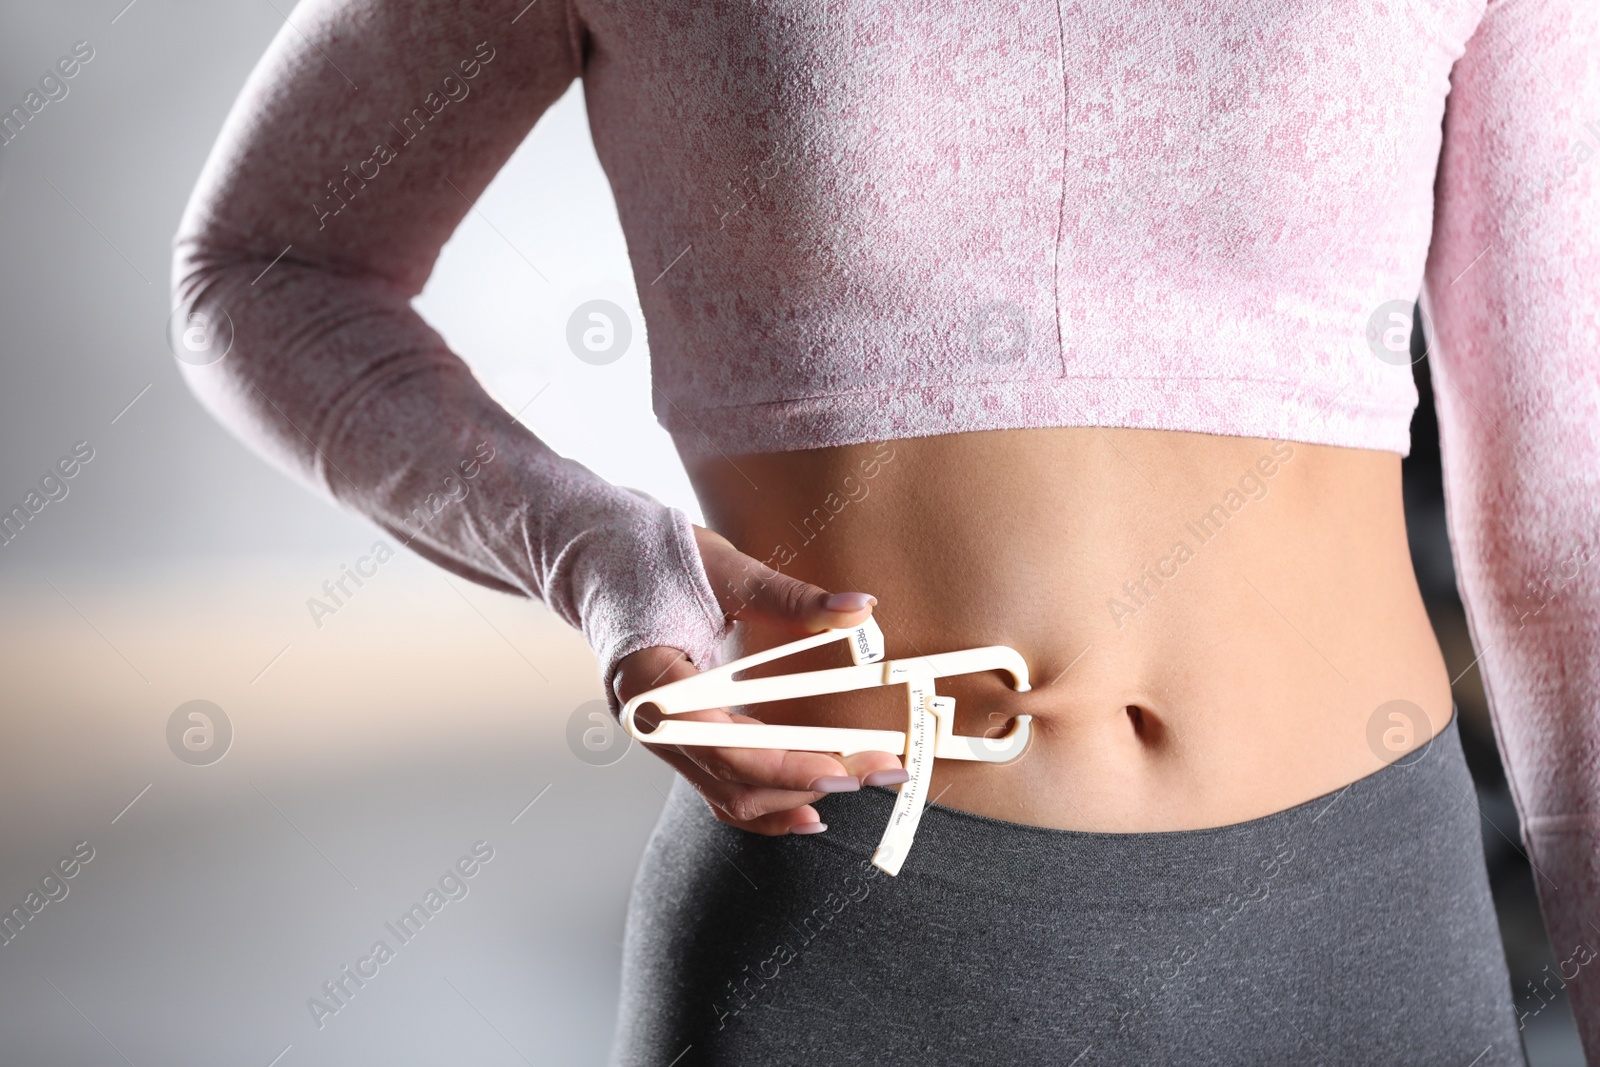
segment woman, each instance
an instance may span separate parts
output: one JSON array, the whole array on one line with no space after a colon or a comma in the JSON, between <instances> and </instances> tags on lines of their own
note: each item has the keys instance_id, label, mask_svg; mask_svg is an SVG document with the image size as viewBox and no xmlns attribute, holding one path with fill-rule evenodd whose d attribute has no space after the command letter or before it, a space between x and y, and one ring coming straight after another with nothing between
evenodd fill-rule
<instances>
[{"instance_id":1,"label":"woman","mask_svg":"<svg viewBox=\"0 0 1600 1067\"><path fill-rule=\"evenodd\" d=\"M1573 0L1423 0L1405 4L1023 3L982 10L931 4L681 5L315 0L298 7L237 102L183 222L174 277L182 311L232 326L231 352L186 372L200 396L243 436L456 574L543 601L587 634L614 703L718 661L878 613L892 656L1007 643L1027 658L1036 688L1016 695L994 674L946 680L965 734L1033 715L1032 749L1009 766L939 762L916 849L894 880L864 863L904 773L894 755L658 750L682 774L644 857L629 919L616 1063L1523 1063L1446 676L1409 564L1399 482L1415 395L1405 347L1414 294L1430 309L1456 560L1557 956L1594 944L1596 697L1595 293L1600 271L1600 198L1593 169L1600 22ZM444 241L540 115L579 76L627 237L649 330L659 418L674 436L711 528L554 455L508 416L410 307ZM903 689L752 707L766 721L897 727ZM1600 984L1581 963L1562 973L1590 1054L1600 1056ZM436 509L440 483L472 463L473 492ZM820 651L784 670L834 663Z\"/></svg>"}]
</instances>

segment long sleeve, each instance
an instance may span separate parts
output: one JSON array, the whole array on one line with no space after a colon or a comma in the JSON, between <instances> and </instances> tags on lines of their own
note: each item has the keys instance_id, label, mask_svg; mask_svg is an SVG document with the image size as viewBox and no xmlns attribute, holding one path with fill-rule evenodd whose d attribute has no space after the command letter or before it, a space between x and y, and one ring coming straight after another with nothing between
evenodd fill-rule
<instances>
[{"instance_id":1,"label":"long sleeve","mask_svg":"<svg viewBox=\"0 0 1600 1067\"><path fill-rule=\"evenodd\" d=\"M1462 594L1553 949L1590 1062L1600 1062L1600 961L1600 897L1600 161L1600 8L1587 0L1494 0L1451 75L1424 306L1433 323L1433 359L1450 526Z\"/></svg>"},{"instance_id":2,"label":"long sleeve","mask_svg":"<svg viewBox=\"0 0 1600 1067\"><path fill-rule=\"evenodd\" d=\"M644 494L616 487L542 444L487 395L466 366L411 308L448 236L540 116L580 73L583 35L564 0L544 0L516 15L515 5L441 0L401 4L370 0L313 0L297 7L251 76L213 149L175 240L175 320L209 345L182 367L192 389L226 425L273 461L374 520L403 544L458 575L494 588L540 599L583 632L600 660L608 700L617 660L652 644L678 647L702 669L715 661L727 625L703 569L688 518Z\"/></svg>"}]
</instances>

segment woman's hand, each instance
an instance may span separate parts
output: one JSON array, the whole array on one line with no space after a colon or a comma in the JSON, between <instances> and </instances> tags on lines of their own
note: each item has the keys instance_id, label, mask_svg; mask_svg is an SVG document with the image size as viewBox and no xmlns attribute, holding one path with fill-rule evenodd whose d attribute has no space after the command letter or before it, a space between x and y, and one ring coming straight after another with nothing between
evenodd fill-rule
<instances>
[{"instance_id":1,"label":"woman's hand","mask_svg":"<svg viewBox=\"0 0 1600 1067\"><path fill-rule=\"evenodd\" d=\"M686 746L649 745L650 749L682 774L700 793L720 821L749 831L769 835L818 832L827 829L810 803L828 793L855 790L862 784L890 786L907 780L898 756L884 752L864 752L845 757L813 752ZM754 621L792 631L798 637L828 629L859 625L869 617L876 599L864 593L831 593L771 569L741 552L722 535L697 526L695 532L703 564L723 611L735 621ZM698 673L682 652L674 648L657 646L636 651L620 660L613 683L623 704L639 693ZM673 717L685 720L756 723L760 720L715 708ZM732 590L745 590L744 598Z\"/></svg>"}]
</instances>

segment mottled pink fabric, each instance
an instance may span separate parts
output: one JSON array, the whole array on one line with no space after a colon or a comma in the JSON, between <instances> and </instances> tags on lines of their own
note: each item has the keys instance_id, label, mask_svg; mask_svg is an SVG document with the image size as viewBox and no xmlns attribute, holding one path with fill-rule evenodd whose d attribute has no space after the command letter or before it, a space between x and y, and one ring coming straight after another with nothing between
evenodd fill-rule
<instances>
[{"instance_id":1,"label":"mottled pink fabric","mask_svg":"<svg viewBox=\"0 0 1600 1067\"><path fill-rule=\"evenodd\" d=\"M558 456L512 419L411 307L446 239L537 119L579 74L580 28L558 1L542 0L517 19L495 4L302 2L242 91L176 236L175 287L182 310L206 315L213 331L232 323L232 349L216 364L183 367L191 386L222 420L263 453L370 517L410 547L453 572L492 587L536 597L583 632L601 660L607 696L618 660L641 647L680 647L700 668L715 662L728 627L702 567L689 518L641 493L609 485L577 462ZM465 471L486 446L492 460Z\"/></svg>"},{"instance_id":2,"label":"mottled pink fabric","mask_svg":"<svg viewBox=\"0 0 1600 1067\"><path fill-rule=\"evenodd\" d=\"M1438 177L1438 200L1425 297L1436 337L1433 366L1452 540L1475 644L1557 963L1575 1008L1589 1061L1600 1062L1600 961L1600 875L1600 480L1600 163L1600 6L1588 0L1507 0L1492 5L1455 68Z\"/></svg>"},{"instance_id":3,"label":"mottled pink fabric","mask_svg":"<svg viewBox=\"0 0 1600 1067\"><path fill-rule=\"evenodd\" d=\"M545 108L581 76L596 146L613 186L649 330L657 415L686 455L794 449L1005 427L1104 425L1248 435L1406 453L1416 393L1387 312L1426 292L1460 578L1557 953L1599 941L1600 841L1596 543L1600 189L1590 160L1600 143L1600 19L1591 0L1165 0L1035 0L990 4L800 0L785 4L307 0L250 79L206 168L179 235L175 279L180 304L232 318L235 345L221 363L188 369L197 392L248 441L405 538L404 519L486 441L497 456L409 542L431 559L485 584L538 597L587 633L609 681L620 656L653 643L681 648L701 667L714 661L725 627L683 513L601 481L515 425L410 307L444 241ZM1583 968L1570 985L1588 1048L1600 1055L1600 980Z\"/></svg>"}]
</instances>

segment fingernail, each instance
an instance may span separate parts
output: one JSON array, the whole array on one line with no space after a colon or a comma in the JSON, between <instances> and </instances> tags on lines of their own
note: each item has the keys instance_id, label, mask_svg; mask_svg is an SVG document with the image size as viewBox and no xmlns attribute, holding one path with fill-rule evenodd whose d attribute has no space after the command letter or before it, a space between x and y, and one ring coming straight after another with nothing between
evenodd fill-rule
<instances>
[{"instance_id":1,"label":"fingernail","mask_svg":"<svg viewBox=\"0 0 1600 1067\"><path fill-rule=\"evenodd\" d=\"M859 790L861 782L856 778L849 776L822 776L813 780L808 787L810 791L829 793L833 793Z\"/></svg>"},{"instance_id":2,"label":"fingernail","mask_svg":"<svg viewBox=\"0 0 1600 1067\"><path fill-rule=\"evenodd\" d=\"M869 594L858 592L842 592L830 595L824 603L825 608L830 611L841 613L851 613L859 611L876 604L877 599Z\"/></svg>"},{"instance_id":3,"label":"fingernail","mask_svg":"<svg viewBox=\"0 0 1600 1067\"><path fill-rule=\"evenodd\" d=\"M789 831L792 834L813 834L822 832L827 829L827 824L820 822L804 824L792 826Z\"/></svg>"},{"instance_id":4,"label":"fingernail","mask_svg":"<svg viewBox=\"0 0 1600 1067\"><path fill-rule=\"evenodd\" d=\"M875 771L868 774L862 779L863 784L869 786L889 786L901 784L908 781L910 777L909 772L902 768Z\"/></svg>"}]
</instances>

